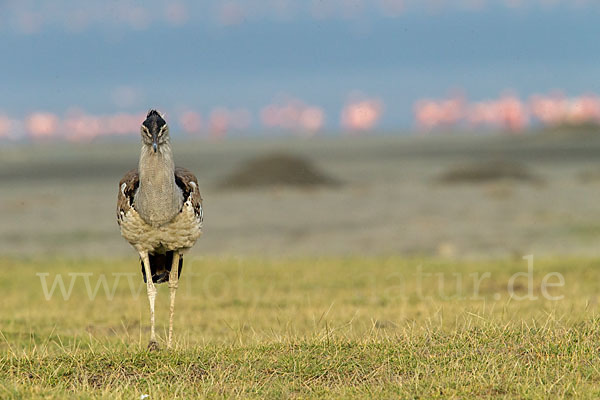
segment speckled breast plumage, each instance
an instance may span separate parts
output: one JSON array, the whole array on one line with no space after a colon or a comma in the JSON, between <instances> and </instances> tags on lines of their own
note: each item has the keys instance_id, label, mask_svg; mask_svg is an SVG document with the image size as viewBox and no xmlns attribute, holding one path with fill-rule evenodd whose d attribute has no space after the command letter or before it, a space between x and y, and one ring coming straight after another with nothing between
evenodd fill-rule
<instances>
[{"instance_id":1,"label":"speckled breast plumage","mask_svg":"<svg viewBox=\"0 0 600 400\"><path fill-rule=\"evenodd\" d=\"M163 253L176 250L182 252L192 247L202 234L203 218L202 197L199 191L197 180L189 171L183 168L176 168L175 173L176 181L184 196L184 201L180 210L169 222L159 225L151 224L144 220L135 208L134 200L139 184L139 176L136 170L130 170L120 182L117 210L117 221L120 227L121 234L138 252Z\"/></svg>"},{"instance_id":2,"label":"speckled breast plumage","mask_svg":"<svg viewBox=\"0 0 600 400\"><path fill-rule=\"evenodd\" d=\"M157 251L164 252L172 250L183 250L191 248L202 234L202 217L197 215L195 210L190 201L186 201L184 204L180 213L175 216L172 221L157 227L150 225L143 220L136 210L132 206L122 217L120 223L121 235L139 251Z\"/></svg>"}]
</instances>

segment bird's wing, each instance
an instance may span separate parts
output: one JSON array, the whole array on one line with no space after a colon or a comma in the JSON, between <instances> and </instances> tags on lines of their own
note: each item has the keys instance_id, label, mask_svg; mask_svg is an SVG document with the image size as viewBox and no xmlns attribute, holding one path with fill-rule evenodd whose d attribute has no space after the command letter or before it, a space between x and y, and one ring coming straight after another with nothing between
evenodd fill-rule
<instances>
[{"instance_id":1,"label":"bird's wing","mask_svg":"<svg viewBox=\"0 0 600 400\"><path fill-rule=\"evenodd\" d=\"M132 206L135 193L139 185L139 174L137 169L132 169L126 173L119 183L119 189L117 203L117 221L120 226L123 219Z\"/></svg>"},{"instance_id":2,"label":"bird's wing","mask_svg":"<svg viewBox=\"0 0 600 400\"><path fill-rule=\"evenodd\" d=\"M202 196L201 196L197 179L193 173L186 169L181 167L175 167L175 175L176 183L183 193L184 202L189 202L192 206L197 219L200 225L203 221Z\"/></svg>"}]
</instances>

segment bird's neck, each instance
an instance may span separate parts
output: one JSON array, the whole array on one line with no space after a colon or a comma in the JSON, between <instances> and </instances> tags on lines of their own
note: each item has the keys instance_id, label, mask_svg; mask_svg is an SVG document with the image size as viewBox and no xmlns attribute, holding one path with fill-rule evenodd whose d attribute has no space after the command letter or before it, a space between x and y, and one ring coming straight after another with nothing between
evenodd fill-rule
<instances>
[{"instance_id":1,"label":"bird's neck","mask_svg":"<svg viewBox=\"0 0 600 400\"><path fill-rule=\"evenodd\" d=\"M135 196L134 203L137 210L141 217L148 223L154 226L159 226L171 221L180 210L183 202L181 190L176 186L174 171L175 168L170 143L167 142L160 145L158 151L155 153L151 147L144 145L142 146L138 169L139 171L139 189Z\"/></svg>"}]
</instances>

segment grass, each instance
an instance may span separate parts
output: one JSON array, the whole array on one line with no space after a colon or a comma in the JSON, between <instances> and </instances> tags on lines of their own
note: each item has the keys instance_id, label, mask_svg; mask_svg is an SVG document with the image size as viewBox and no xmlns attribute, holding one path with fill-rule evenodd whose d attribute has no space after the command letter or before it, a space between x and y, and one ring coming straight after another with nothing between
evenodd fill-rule
<instances>
[{"instance_id":1,"label":"grass","mask_svg":"<svg viewBox=\"0 0 600 400\"><path fill-rule=\"evenodd\" d=\"M97 398L138 399L145 393L150 399L207 397L292 398L386 397L401 398L535 398L562 397L597 398L600 394L600 334L597 298L600 262L585 259L535 260L530 276L515 276L511 297L509 287L513 274L529 272L526 260L455 262L449 260L382 258L279 259L187 258L177 300L175 350L150 353L144 349L148 338L148 306L136 260L113 261L48 259L44 260L0 259L5 275L0 284L0 398ZM164 339L168 312L168 289L162 286L157 299L157 330ZM72 292L63 297L59 286L45 295L42 283L45 278L48 292L57 276L63 277L66 293L72 283ZM107 292L101 284L94 294L99 277L106 276Z\"/></svg>"}]
</instances>

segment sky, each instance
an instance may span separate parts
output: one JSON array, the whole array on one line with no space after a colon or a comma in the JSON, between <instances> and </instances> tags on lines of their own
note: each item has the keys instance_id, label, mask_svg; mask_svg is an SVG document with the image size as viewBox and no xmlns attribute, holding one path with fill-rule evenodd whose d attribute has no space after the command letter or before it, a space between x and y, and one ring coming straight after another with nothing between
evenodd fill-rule
<instances>
[{"instance_id":1,"label":"sky","mask_svg":"<svg viewBox=\"0 0 600 400\"><path fill-rule=\"evenodd\" d=\"M46 137L69 131L72 138L133 132L147 109L156 107L165 113L174 131L224 136L233 132L260 133L286 131L316 133L321 132L404 131L432 128L422 118L446 125L478 120L472 113L486 103L499 105L488 109L513 115L507 99L519 100L527 121L537 118L531 100L540 96L562 101L565 116L584 98L595 100L600 91L600 2L592 0L252 0L156 1L0 0L0 51L3 56L0 78L0 138ZM438 119L433 106L453 102L462 110L459 117L448 120L441 105ZM508 128L520 129L520 124L511 122Z\"/></svg>"}]
</instances>

